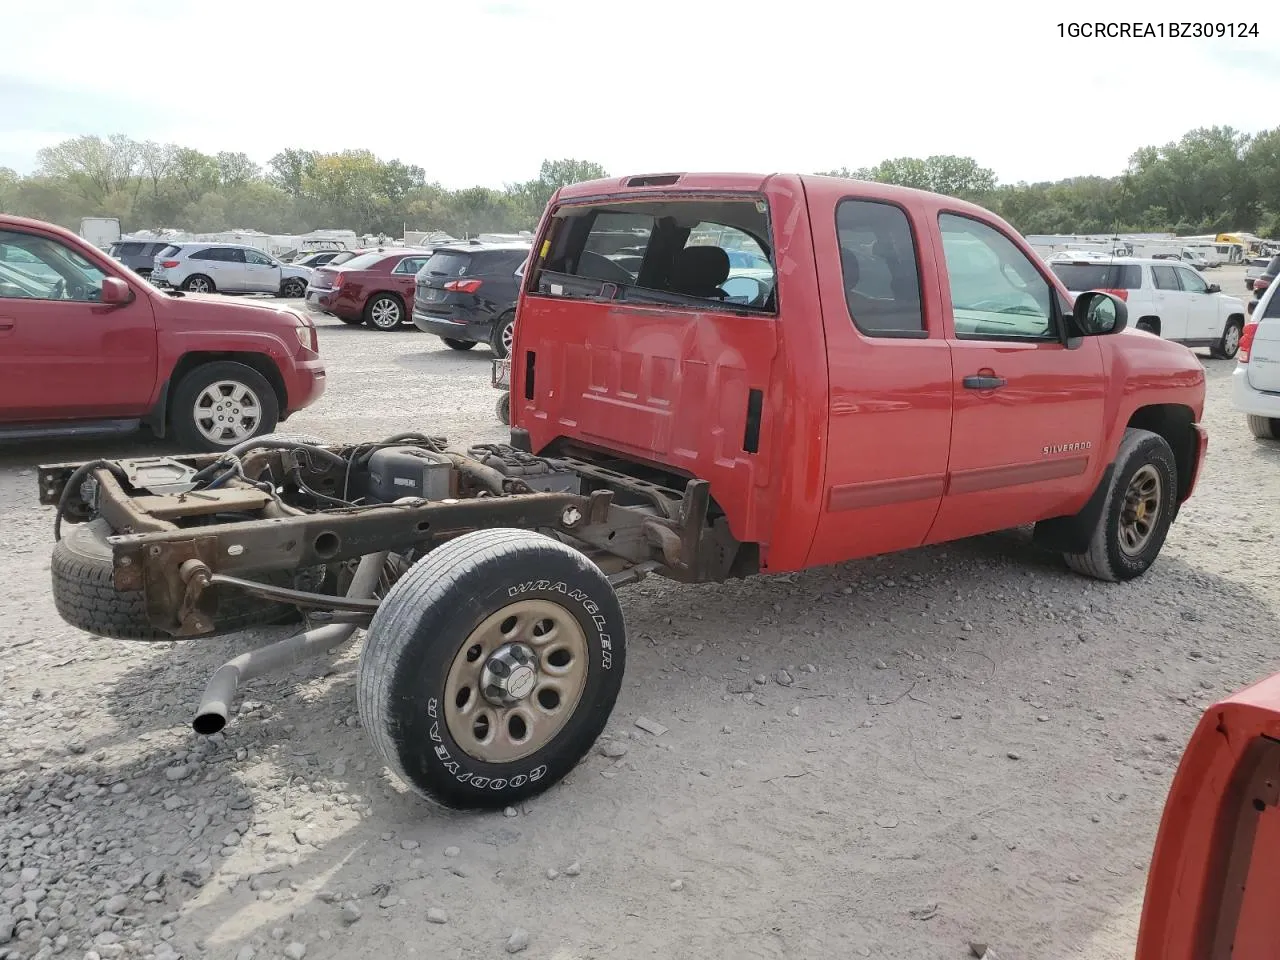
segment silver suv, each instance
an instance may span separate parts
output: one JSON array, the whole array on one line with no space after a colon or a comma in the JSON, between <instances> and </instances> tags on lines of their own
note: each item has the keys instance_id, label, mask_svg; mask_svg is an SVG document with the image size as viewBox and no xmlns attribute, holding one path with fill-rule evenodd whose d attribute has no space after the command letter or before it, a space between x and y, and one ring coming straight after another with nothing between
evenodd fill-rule
<instances>
[{"instance_id":1,"label":"silver suv","mask_svg":"<svg viewBox=\"0 0 1280 960\"><path fill-rule=\"evenodd\" d=\"M303 298L312 273L310 268L285 263L253 247L241 244L184 241L166 246L155 258L150 280L156 286L173 288L195 293L227 292L232 293L269 293L280 297Z\"/></svg>"}]
</instances>

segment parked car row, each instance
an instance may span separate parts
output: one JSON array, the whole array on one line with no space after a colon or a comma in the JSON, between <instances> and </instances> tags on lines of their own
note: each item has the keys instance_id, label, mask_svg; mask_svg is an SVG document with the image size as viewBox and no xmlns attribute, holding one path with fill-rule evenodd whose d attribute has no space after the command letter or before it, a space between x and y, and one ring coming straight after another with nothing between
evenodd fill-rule
<instances>
[{"instance_id":1,"label":"parked car row","mask_svg":"<svg viewBox=\"0 0 1280 960\"><path fill-rule=\"evenodd\" d=\"M530 243L466 241L430 248L391 247L362 252L349 260L333 262L314 271L304 295L308 310L334 316L350 326L362 324L376 330L391 331L411 321L420 329L438 336L452 349L469 350L479 343L488 344L497 356L506 356L511 347L520 276L530 249Z\"/></svg>"}]
</instances>

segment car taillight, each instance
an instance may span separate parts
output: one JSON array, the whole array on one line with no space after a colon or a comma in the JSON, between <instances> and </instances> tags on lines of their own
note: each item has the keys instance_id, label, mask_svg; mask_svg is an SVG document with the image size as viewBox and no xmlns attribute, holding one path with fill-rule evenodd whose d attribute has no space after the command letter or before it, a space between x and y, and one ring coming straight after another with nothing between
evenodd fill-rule
<instances>
[{"instance_id":1,"label":"car taillight","mask_svg":"<svg viewBox=\"0 0 1280 960\"><path fill-rule=\"evenodd\" d=\"M174 260L166 260L161 262L160 266L167 269L175 268L180 265L180 261Z\"/></svg>"},{"instance_id":2,"label":"car taillight","mask_svg":"<svg viewBox=\"0 0 1280 960\"><path fill-rule=\"evenodd\" d=\"M468 279L464 280L454 280L445 283L443 289L450 292L465 293L475 293L481 286L483 282L479 279Z\"/></svg>"},{"instance_id":3,"label":"car taillight","mask_svg":"<svg viewBox=\"0 0 1280 960\"><path fill-rule=\"evenodd\" d=\"M1255 279L1254 283L1253 292L1260 295L1262 293L1266 290L1270 283L1272 278L1264 276Z\"/></svg>"},{"instance_id":4,"label":"car taillight","mask_svg":"<svg viewBox=\"0 0 1280 960\"><path fill-rule=\"evenodd\" d=\"M1123 301L1127 301L1128 291L1127 289L1112 289L1106 288L1100 291L1109 294Z\"/></svg>"},{"instance_id":5,"label":"car taillight","mask_svg":"<svg viewBox=\"0 0 1280 960\"><path fill-rule=\"evenodd\" d=\"M1237 359L1239 363L1249 363L1251 346L1256 334L1258 324L1258 320L1251 320L1245 324L1240 337L1237 355Z\"/></svg>"},{"instance_id":6,"label":"car taillight","mask_svg":"<svg viewBox=\"0 0 1280 960\"><path fill-rule=\"evenodd\" d=\"M338 273L333 276L331 283L331 288L337 290L343 283L345 278L343 273Z\"/></svg>"}]
</instances>

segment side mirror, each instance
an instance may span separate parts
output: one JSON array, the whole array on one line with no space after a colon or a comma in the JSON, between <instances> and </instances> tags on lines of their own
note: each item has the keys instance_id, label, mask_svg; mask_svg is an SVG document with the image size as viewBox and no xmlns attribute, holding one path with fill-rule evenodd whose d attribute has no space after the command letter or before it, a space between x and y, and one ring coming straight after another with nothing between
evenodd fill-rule
<instances>
[{"instance_id":1,"label":"side mirror","mask_svg":"<svg viewBox=\"0 0 1280 960\"><path fill-rule=\"evenodd\" d=\"M132 291L124 280L114 277L105 277L102 281L99 300L102 304L111 305L120 305L130 302L133 296Z\"/></svg>"},{"instance_id":2,"label":"side mirror","mask_svg":"<svg viewBox=\"0 0 1280 960\"><path fill-rule=\"evenodd\" d=\"M1211 283L1207 285L1207 293L1212 294L1221 292L1221 288L1219 284Z\"/></svg>"},{"instance_id":3,"label":"side mirror","mask_svg":"<svg viewBox=\"0 0 1280 960\"><path fill-rule=\"evenodd\" d=\"M1078 295L1073 305L1072 318L1077 329L1085 336L1100 336L1118 333L1126 327L1128 319L1126 302L1112 295L1099 291L1088 291Z\"/></svg>"}]
</instances>

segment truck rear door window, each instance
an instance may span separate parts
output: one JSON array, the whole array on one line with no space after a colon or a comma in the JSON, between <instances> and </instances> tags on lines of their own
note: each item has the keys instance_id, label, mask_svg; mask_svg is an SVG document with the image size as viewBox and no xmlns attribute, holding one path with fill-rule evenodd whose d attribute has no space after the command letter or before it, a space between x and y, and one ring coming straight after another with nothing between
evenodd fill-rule
<instances>
[{"instance_id":1,"label":"truck rear door window","mask_svg":"<svg viewBox=\"0 0 1280 960\"><path fill-rule=\"evenodd\" d=\"M538 267L533 289L540 295L573 299L603 299L729 309L735 312L776 313L776 279L767 207L763 199L698 198L567 206L556 211L548 241L548 251Z\"/></svg>"},{"instance_id":2,"label":"truck rear door window","mask_svg":"<svg viewBox=\"0 0 1280 960\"><path fill-rule=\"evenodd\" d=\"M887 202L846 199L837 204L836 215L843 283L849 315L857 329L866 336L922 338L927 336L922 309L916 247L908 219L902 209Z\"/></svg>"}]
</instances>

